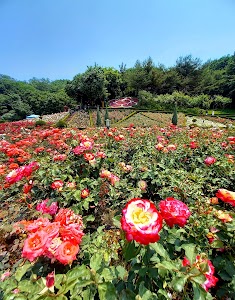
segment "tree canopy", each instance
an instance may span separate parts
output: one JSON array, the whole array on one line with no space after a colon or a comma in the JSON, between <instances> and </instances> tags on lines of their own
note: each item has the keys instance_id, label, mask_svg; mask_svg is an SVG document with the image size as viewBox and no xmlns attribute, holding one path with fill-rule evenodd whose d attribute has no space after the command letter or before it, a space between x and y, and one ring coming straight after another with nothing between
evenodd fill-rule
<instances>
[{"instance_id":1,"label":"tree canopy","mask_svg":"<svg viewBox=\"0 0 235 300\"><path fill-rule=\"evenodd\" d=\"M139 96L140 91L144 95L143 102L147 99L152 99L157 96L175 93L183 93L194 98L199 103L208 103L204 106L215 105L215 99L224 105L229 103L228 97L232 100L232 105L235 105L235 53L232 55L227 55L217 59L207 61L203 64L199 58L194 58L190 55L178 58L174 66L166 68L164 65L154 63L151 56L142 62L137 60L134 66L129 68L123 63L119 66L119 71L112 67L103 67L96 65L87 67L85 72L76 74L72 80L67 80L63 79L59 80L51 81L47 78L33 78L28 81L19 81L7 75L0 75L0 121L10 121L24 119L26 115L32 113L41 115L63 111L65 106L72 108L79 104L95 106L100 105L102 101L110 100L124 96ZM202 96L200 102L197 97L201 95L209 95L211 100L205 102L206 96Z\"/></svg>"}]
</instances>

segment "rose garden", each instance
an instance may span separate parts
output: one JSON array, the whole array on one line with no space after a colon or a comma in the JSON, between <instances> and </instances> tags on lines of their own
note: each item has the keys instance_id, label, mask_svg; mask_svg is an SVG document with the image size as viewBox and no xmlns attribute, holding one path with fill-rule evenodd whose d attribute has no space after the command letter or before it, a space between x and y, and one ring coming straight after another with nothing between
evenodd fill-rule
<instances>
[{"instance_id":1,"label":"rose garden","mask_svg":"<svg viewBox=\"0 0 235 300\"><path fill-rule=\"evenodd\" d=\"M0 157L0 193L1 203L0 218L1 222L0 233L0 297L7 300L14 299L144 299L235 299L235 191L234 187L235 173L234 163L235 137L234 127L212 128L171 124L171 117L159 114L161 122L154 118L158 115L145 112L141 116L150 118L155 125L143 127L126 120L127 127L118 126L90 128L80 130L75 127L58 128L48 123L37 127L35 122L22 121L1 124Z\"/></svg>"}]
</instances>

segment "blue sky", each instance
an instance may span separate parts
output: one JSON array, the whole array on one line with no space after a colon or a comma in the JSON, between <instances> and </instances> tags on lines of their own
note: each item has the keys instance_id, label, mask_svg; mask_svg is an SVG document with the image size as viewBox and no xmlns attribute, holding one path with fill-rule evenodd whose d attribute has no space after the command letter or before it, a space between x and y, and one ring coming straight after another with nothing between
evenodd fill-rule
<instances>
[{"instance_id":1,"label":"blue sky","mask_svg":"<svg viewBox=\"0 0 235 300\"><path fill-rule=\"evenodd\" d=\"M117 68L123 62L128 68L133 66L138 58L141 62L151 56L155 64L161 63L168 67L173 66L177 58L190 54L201 59L203 63L210 59L220 58L225 55L235 53L235 0L229 0L36 0L0 0L0 74L8 75L18 80L28 80L33 77L54 79L72 79L76 74L84 72L87 67L96 63L104 67L112 67Z\"/></svg>"}]
</instances>

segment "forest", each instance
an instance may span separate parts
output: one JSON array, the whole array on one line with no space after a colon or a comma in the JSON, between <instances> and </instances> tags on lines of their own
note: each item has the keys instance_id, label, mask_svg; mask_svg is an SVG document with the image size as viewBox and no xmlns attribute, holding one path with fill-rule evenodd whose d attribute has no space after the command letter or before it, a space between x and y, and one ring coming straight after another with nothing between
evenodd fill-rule
<instances>
[{"instance_id":1,"label":"forest","mask_svg":"<svg viewBox=\"0 0 235 300\"><path fill-rule=\"evenodd\" d=\"M20 81L4 74L0 75L0 122L22 120L29 114L35 114L42 115L60 112L68 108L72 109L78 106L83 106L94 107L98 105L103 101L108 105L109 100L127 96L133 96L139 99L139 108L144 107L150 109L166 109L176 103L180 107L196 107L204 109L230 107L234 107L235 101L235 54L229 55L202 63L199 58L194 58L190 55L178 58L174 66L168 68L161 64L155 64L151 57L148 58L142 62L137 60L134 66L128 69L124 63L121 63L118 70L112 67L103 67L96 64L93 66L88 66L86 72L75 75L72 80L61 79L52 81L46 78L39 79L33 78L27 81Z\"/></svg>"}]
</instances>

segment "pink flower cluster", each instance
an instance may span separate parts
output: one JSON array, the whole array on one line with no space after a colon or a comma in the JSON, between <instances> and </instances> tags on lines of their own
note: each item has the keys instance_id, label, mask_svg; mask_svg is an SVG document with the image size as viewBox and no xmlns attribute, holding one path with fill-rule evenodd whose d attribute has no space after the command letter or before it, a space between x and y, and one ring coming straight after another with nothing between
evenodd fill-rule
<instances>
[{"instance_id":1,"label":"pink flower cluster","mask_svg":"<svg viewBox=\"0 0 235 300\"><path fill-rule=\"evenodd\" d=\"M120 181L120 178L117 176L111 173L110 171L106 170L102 170L100 174L101 179L102 178L104 178L108 179L113 186L117 183L116 182Z\"/></svg>"},{"instance_id":2,"label":"pink flower cluster","mask_svg":"<svg viewBox=\"0 0 235 300\"><path fill-rule=\"evenodd\" d=\"M58 209L58 205L57 202L52 202L50 206L47 205L47 204L49 200L50 199L47 199L43 201L36 206L36 210L46 214L55 215Z\"/></svg>"},{"instance_id":3,"label":"pink flower cluster","mask_svg":"<svg viewBox=\"0 0 235 300\"><path fill-rule=\"evenodd\" d=\"M189 260L185 257L182 262L182 265L185 267L190 266L191 268L195 268L199 270L205 277L206 279L202 286L207 292L208 290L208 289L216 285L218 278L214 276L215 269L211 261L207 259L203 258L202 259L200 255L198 255L197 254L195 263L191 265L190 264ZM207 269L205 272L205 267L205 265Z\"/></svg>"},{"instance_id":4,"label":"pink flower cluster","mask_svg":"<svg viewBox=\"0 0 235 300\"><path fill-rule=\"evenodd\" d=\"M86 152L84 151L92 150L93 148L94 142L93 140L86 137L83 137L79 146L78 146L73 149L73 153L76 155L80 155L82 154Z\"/></svg>"},{"instance_id":5,"label":"pink flower cluster","mask_svg":"<svg viewBox=\"0 0 235 300\"><path fill-rule=\"evenodd\" d=\"M32 262L38 257L42 256L49 257L53 261L57 260L61 263L65 265L70 264L76 259L76 256L79 251L79 246L82 240L84 234L82 230L83 226L82 218L80 215L76 215L72 210L68 209L60 209L58 213L54 216L54 221L50 222L48 218L40 218L36 220L27 222L25 221L21 221L24 228L29 234L26 240L25 240L23 249L22 256L26 258Z\"/></svg>"},{"instance_id":6,"label":"pink flower cluster","mask_svg":"<svg viewBox=\"0 0 235 300\"><path fill-rule=\"evenodd\" d=\"M216 162L216 158L209 156L204 160L204 163L208 166L209 166L215 163Z\"/></svg>"},{"instance_id":7,"label":"pink flower cluster","mask_svg":"<svg viewBox=\"0 0 235 300\"><path fill-rule=\"evenodd\" d=\"M19 181L24 177L29 177L32 173L34 171L38 169L39 167L39 165L35 160L28 165L20 167L11 171L6 177L6 179L7 183L12 184Z\"/></svg>"}]
</instances>

